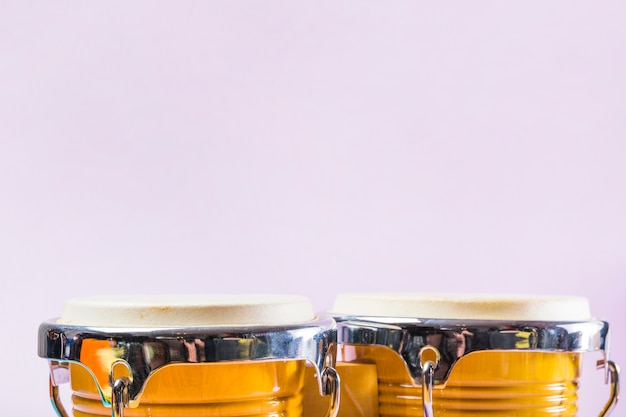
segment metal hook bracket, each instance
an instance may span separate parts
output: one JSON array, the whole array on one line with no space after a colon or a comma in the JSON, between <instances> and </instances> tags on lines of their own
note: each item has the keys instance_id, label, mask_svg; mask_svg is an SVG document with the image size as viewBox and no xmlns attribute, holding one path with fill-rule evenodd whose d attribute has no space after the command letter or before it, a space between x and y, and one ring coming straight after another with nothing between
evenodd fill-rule
<instances>
[{"instance_id":1,"label":"metal hook bracket","mask_svg":"<svg viewBox=\"0 0 626 417\"><path fill-rule=\"evenodd\" d=\"M114 363L111 368L109 379L112 389L112 417L124 417L124 408L128 407L129 403L129 386L132 381L132 372L128 363L120 360Z\"/></svg>"},{"instance_id":2,"label":"metal hook bracket","mask_svg":"<svg viewBox=\"0 0 626 417\"><path fill-rule=\"evenodd\" d=\"M50 361L50 367L49 386L51 403L58 416L63 417L67 417L69 416L62 402L59 388L61 384L69 382L69 367L67 363L54 361Z\"/></svg>"},{"instance_id":3,"label":"metal hook bracket","mask_svg":"<svg viewBox=\"0 0 626 417\"><path fill-rule=\"evenodd\" d=\"M421 369L422 399L424 417L434 417L432 392L433 393L434 380L435 370L438 366L441 358L440 353L435 347L428 345L422 348L419 352L418 359L419 365Z\"/></svg>"},{"instance_id":4,"label":"metal hook bracket","mask_svg":"<svg viewBox=\"0 0 626 417\"><path fill-rule=\"evenodd\" d=\"M606 368L607 373L608 377L607 383L610 383L610 390L609 399L599 415L599 417L608 417L615 407L618 401L619 397L619 369L618 365L613 362L609 360L601 360L596 363L598 368Z\"/></svg>"},{"instance_id":5,"label":"metal hook bracket","mask_svg":"<svg viewBox=\"0 0 626 417\"><path fill-rule=\"evenodd\" d=\"M322 394L330 396L330 401L329 408L326 415L328 417L336 417L339 411L340 399L340 378L338 373L334 367L328 366L321 372L321 378Z\"/></svg>"}]
</instances>

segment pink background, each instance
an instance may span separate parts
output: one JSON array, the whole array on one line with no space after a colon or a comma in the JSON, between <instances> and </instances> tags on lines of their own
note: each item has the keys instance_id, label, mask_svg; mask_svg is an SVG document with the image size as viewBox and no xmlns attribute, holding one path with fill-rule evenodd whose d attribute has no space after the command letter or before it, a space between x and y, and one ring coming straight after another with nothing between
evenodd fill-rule
<instances>
[{"instance_id":1,"label":"pink background","mask_svg":"<svg viewBox=\"0 0 626 417\"><path fill-rule=\"evenodd\" d=\"M99 293L212 292L282 292L309 295L317 311L329 308L336 293L356 290L502 292L577 294L589 296L594 314L612 323L614 359L626 364L626 24L626 2L615 1L519 2L316 1L312 2L0 1L0 269L4 340L0 346L5 363L0 384L4 412L14 416L53 416L47 397L47 364L36 356L36 333L39 322L59 314L66 297ZM607 392L593 366L584 375L587 386L580 415L593 415Z\"/></svg>"}]
</instances>

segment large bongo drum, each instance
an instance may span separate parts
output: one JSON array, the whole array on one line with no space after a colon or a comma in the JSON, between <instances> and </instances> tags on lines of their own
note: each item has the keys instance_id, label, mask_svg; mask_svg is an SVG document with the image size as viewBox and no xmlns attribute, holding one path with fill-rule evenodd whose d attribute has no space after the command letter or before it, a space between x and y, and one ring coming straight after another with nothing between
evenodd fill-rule
<instances>
[{"instance_id":1,"label":"large bongo drum","mask_svg":"<svg viewBox=\"0 0 626 417\"><path fill-rule=\"evenodd\" d=\"M50 365L50 393L53 406L59 416L89 417L106 415L131 417L146 416L210 416L301 417L306 374L316 379L318 395L327 396L327 416L336 416L339 402L339 379L334 367L336 347L336 327L332 318L315 315L307 299L298 295L241 295L102 296L69 299L60 318L41 323L39 330L39 356L48 360ZM68 382L71 394L71 414L62 403L59 386ZM304 369L315 368L313 373Z\"/></svg>"},{"instance_id":2,"label":"large bongo drum","mask_svg":"<svg viewBox=\"0 0 626 417\"><path fill-rule=\"evenodd\" d=\"M609 327L606 322L592 318L587 300L583 297L522 295L513 296L457 294L388 294L357 293L337 295L332 312L338 327L338 362L375 364L378 377L379 415L383 417L428 416L445 417L494 416L546 417L576 416L581 357L584 352L601 351L603 359L597 364L605 370L606 381L610 383L610 397L600 415L608 415L617 400L618 386L618 369L608 358Z\"/></svg>"}]
</instances>

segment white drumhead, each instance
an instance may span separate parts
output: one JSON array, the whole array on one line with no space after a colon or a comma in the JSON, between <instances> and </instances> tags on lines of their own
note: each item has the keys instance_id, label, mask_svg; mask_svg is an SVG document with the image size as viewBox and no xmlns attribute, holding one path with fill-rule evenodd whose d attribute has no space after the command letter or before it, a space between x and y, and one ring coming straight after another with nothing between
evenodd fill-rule
<instances>
[{"instance_id":1,"label":"white drumhead","mask_svg":"<svg viewBox=\"0 0 626 417\"><path fill-rule=\"evenodd\" d=\"M589 320L591 316L588 300L584 297L572 296L542 295L451 294L439 293L354 293L352 294L341 294L336 297L332 313L336 315L351 316L368 316L431 319L503 320L524 321L582 321Z\"/></svg>"},{"instance_id":2,"label":"white drumhead","mask_svg":"<svg viewBox=\"0 0 626 417\"><path fill-rule=\"evenodd\" d=\"M114 295L73 298L66 301L62 315L57 321L60 324L107 327L202 327L225 326L270 326L295 324L314 320L316 316L308 299L300 296L259 294L233 295L199 294L195 295Z\"/></svg>"}]
</instances>

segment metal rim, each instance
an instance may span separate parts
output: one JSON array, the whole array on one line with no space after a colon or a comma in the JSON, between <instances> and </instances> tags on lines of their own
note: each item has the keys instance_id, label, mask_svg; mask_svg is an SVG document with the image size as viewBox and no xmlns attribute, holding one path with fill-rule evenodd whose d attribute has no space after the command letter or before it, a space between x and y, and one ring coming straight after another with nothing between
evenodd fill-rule
<instances>
[{"instance_id":1,"label":"metal rim","mask_svg":"<svg viewBox=\"0 0 626 417\"><path fill-rule=\"evenodd\" d=\"M420 350L426 346L433 346L442 353L442 363L449 366L439 367L435 377L438 383L445 382L452 367L461 357L473 352L492 350L539 351L544 352L582 352L601 351L607 361L608 349L609 326L607 322L596 320L581 322L542 322L478 320L425 319L380 317L339 316L334 317L337 323L338 344L379 345L392 349L402 357L407 366L409 373L416 383L422 379L422 369L417 359Z\"/></svg>"},{"instance_id":2,"label":"metal rim","mask_svg":"<svg viewBox=\"0 0 626 417\"><path fill-rule=\"evenodd\" d=\"M208 363L234 361L279 360L305 360L314 366L320 376L325 369L335 366L334 349L336 341L336 323L331 317L322 316L314 321L283 326L241 327L226 328L221 327L165 328L125 328L78 326L59 324L52 320L42 323L39 328L38 355L54 364L75 363L85 367L93 376L93 372L83 362L81 355L82 346L90 341L108 341L111 348L105 348L109 356L126 365L129 371L128 397L131 404L138 400L150 375L163 366L175 363ZM102 386L97 383L105 404L111 405L111 398L103 393ZM66 366L55 366L56 372L68 372ZM320 378L320 391L325 394Z\"/></svg>"}]
</instances>

